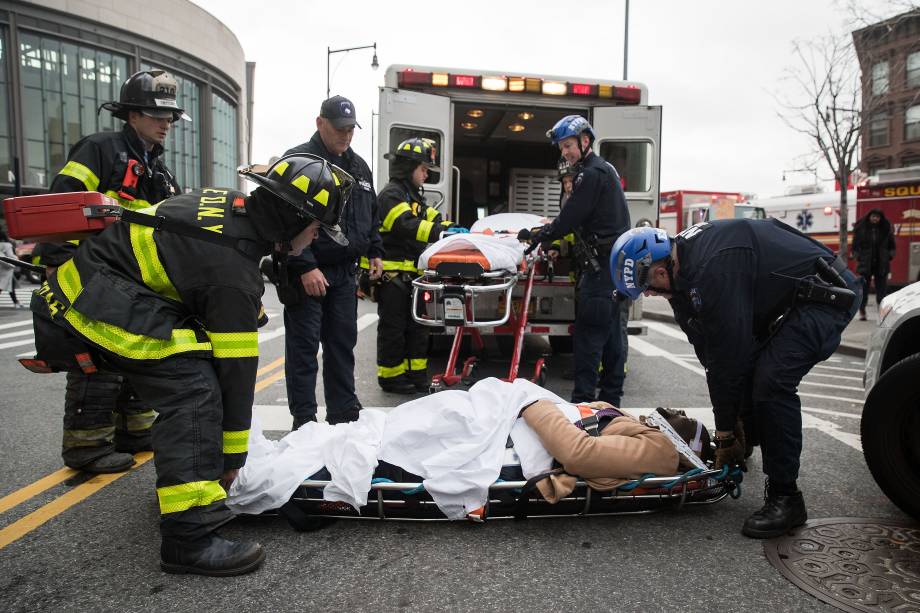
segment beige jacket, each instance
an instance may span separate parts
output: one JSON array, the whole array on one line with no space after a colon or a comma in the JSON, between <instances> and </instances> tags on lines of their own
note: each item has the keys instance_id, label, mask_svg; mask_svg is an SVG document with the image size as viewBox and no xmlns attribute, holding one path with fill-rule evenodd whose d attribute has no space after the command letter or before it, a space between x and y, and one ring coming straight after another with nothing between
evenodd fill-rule
<instances>
[{"instance_id":1,"label":"beige jacket","mask_svg":"<svg viewBox=\"0 0 920 613\"><path fill-rule=\"evenodd\" d=\"M630 480L638 478L647 473L659 475L672 475L677 473L679 456L674 446L665 435L655 428L647 427L631 416L615 417L597 437L593 437L570 422L562 412L550 401L542 400L525 409L523 415L526 422L537 434L547 451L562 465L565 472L553 475L537 483L537 487L547 501L553 504L573 491L577 477L584 479L594 490L609 491ZM600 408L612 406L604 403L593 403L591 407Z\"/></svg>"}]
</instances>

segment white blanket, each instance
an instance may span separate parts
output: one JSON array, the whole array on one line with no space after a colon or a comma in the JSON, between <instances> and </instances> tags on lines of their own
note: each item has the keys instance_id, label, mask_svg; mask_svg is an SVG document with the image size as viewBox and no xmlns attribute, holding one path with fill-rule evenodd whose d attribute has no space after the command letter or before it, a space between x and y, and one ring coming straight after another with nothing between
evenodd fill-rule
<instances>
[{"instance_id":1,"label":"white blanket","mask_svg":"<svg viewBox=\"0 0 920 613\"><path fill-rule=\"evenodd\" d=\"M488 488L498 478L504 455L505 442L514 425L516 446L520 436L525 454L520 458L525 475L533 475L545 470L548 454L532 448L534 443L542 449L535 434L517 415L524 406L542 398L563 405L563 399L523 378L510 384L491 377L476 383L469 391L449 390L400 405L387 414L369 409L362 411L358 422L333 426L311 423L277 441L266 441L256 421L251 428L249 458L228 493L227 505L237 513L257 513L280 506L288 500L302 480L326 466L333 481L324 490L324 499L347 502L356 508L365 505L373 472L379 458L423 477L425 487L441 510L449 519L459 519L484 505L488 498Z\"/></svg>"},{"instance_id":2,"label":"white blanket","mask_svg":"<svg viewBox=\"0 0 920 613\"><path fill-rule=\"evenodd\" d=\"M508 234L497 234L491 235L468 233L448 236L430 245L421 255L419 259L419 269L427 270L429 259L436 254L467 249L475 249L482 253L489 263L492 271L501 270L516 271L523 257L525 245L516 239L516 235Z\"/></svg>"}]
</instances>

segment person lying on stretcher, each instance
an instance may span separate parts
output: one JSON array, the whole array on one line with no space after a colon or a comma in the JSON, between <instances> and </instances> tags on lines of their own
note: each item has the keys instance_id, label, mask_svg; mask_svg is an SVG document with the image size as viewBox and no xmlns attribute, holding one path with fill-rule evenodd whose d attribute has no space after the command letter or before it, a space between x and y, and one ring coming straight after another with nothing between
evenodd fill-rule
<instances>
[{"instance_id":1,"label":"person lying on stretcher","mask_svg":"<svg viewBox=\"0 0 920 613\"><path fill-rule=\"evenodd\" d=\"M554 503L574 491L576 476L587 482L589 486L598 491L610 491L624 483L648 473L659 475L672 475L692 468L688 460L679 455L673 443L659 429L646 425L643 418L637 419L605 402L596 402L579 406L583 419L574 423L566 416L565 409L547 400L540 400L523 409L521 416L537 435L545 448L560 466L537 482L537 488L548 502ZM712 453L709 431L696 420L686 417L683 412L669 409L658 409L674 429L704 461L711 459ZM598 410L597 427L588 407Z\"/></svg>"}]
</instances>

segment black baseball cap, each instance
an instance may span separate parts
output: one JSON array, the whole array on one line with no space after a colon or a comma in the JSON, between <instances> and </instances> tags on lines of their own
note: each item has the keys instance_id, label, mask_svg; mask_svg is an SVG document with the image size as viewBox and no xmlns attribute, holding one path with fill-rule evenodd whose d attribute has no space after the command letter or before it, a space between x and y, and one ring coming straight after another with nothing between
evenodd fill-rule
<instances>
[{"instance_id":1,"label":"black baseball cap","mask_svg":"<svg viewBox=\"0 0 920 613\"><path fill-rule=\"evenodd\" d=\"M342 96L336 95L324 101L321 106L320 116L329 120L336 129L354 126L361 127L356 118L356 112L353 103L348 99Z\"/></svg>"}]
</instances>

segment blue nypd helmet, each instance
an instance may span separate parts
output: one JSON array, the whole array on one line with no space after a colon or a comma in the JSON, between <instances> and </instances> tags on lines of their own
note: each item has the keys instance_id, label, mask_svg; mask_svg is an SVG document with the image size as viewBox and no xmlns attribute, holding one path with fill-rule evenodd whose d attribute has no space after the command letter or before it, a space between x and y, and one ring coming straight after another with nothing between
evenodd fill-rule
<instances>
[{"instance_id":1,"label":"blue nypd helmet","mask_svg":"<svg viewBox=\"0 0 920 613\"><path fill-rule=\"evenodd\" d=\"M668 257L671 253L671 240L664 229L650 227L632 228L621 235L614 244L610 256L610 269L616 291L620 294L634 300L638 298L649 286L648 274L652 263Z\"/></svg>"},{"instance_id":2,"label":"blue nypd helmet","mask_svg":"<svg viewBox=\"0 0 920 613\"><path fill-rule=\"evenodd\" d=\"M546 135L551 141L553 145L558 145L559 142L569 137L576 137L585 132L589 134L591 142L595 141L596 136L590 123L584 117L577 115L569 115L561 119L555 124L551 130L547 131Z\"/></svg>"}]
</instances>

